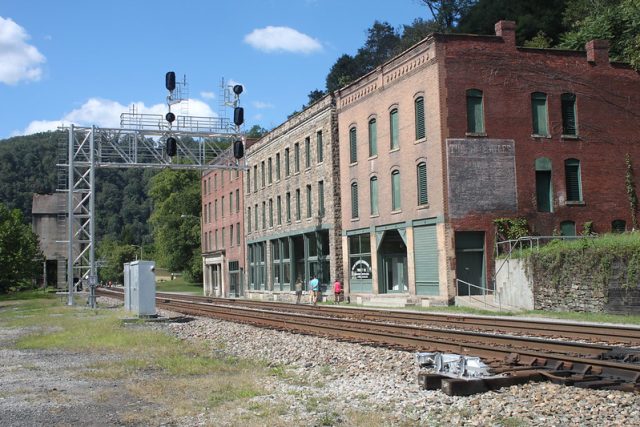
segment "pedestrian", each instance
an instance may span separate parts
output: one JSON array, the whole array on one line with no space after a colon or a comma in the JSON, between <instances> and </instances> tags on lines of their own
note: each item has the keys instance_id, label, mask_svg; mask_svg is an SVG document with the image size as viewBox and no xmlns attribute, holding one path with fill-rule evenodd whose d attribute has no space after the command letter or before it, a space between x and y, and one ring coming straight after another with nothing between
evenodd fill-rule
<instances>
[{"instance_id":1,"label":"pedestrian","mask_svg":"<svg viewBox=\"0 0 640 427\"><path fill-rule=\"evenodd\" d=\"M342 301L343 301L343 291L341 283L338 279L334 282L334 286L335 302L336 304Z\"/></svg>"},{"instance_id":2,"label":"pedestrian","mask_svg":"<svg viewBox=\"0 0 640 427\"><path fill-rule=\"evenodd\" d=\"M296 304L300 304L301 300L302 292L302 282L300 276L298 276L298 277L295 284Z\"/></svg>"},{"instance_id":3,"label":"pedestrian","mask_svg":"<svg viewBox=\"0 0 640 427\"><path fill-rule=\"evenodd\" d=\"M318 300L319 294L319 282L315 274L314 276L313 274L312 278L309 283L312 294L312 299L313 305L316 305Z\"/></svg>"}]
</instances>

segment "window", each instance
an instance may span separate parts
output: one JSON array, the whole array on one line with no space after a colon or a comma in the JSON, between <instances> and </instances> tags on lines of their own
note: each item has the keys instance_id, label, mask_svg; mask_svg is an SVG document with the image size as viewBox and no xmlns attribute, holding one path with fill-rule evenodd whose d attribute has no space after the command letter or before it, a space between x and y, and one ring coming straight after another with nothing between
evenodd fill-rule
<instances>
[{"instance_id":1,"label":"window","mask_svg":"<svg viewBox=\"0 0 640 427\"><path fill-rule=\"evenodd\" d=\"M398 124L399 126L398 119L398 109L394 108L390 113L390 149L393 150L399 148L399 136L398 131L399 133Z\"/></svg>"},{"instance_id":2,"label":"window","mask_svg":"<svg viewBox=\"0 0 640 427\"><path fill-rule=\"evenodd\" d=\"M265 163L263 160L261 163L261 187L264 188L265 186L266 181L265 170Z\"/></svg>"},{"instance_id":3,"label":"window","mask_svg":"<svg viewBox=\"0 0 640 427\"><path fill-rule=\"evenodd\" d=\"M271 184L272 182L272 157L268 158L268 184Z\"/></svg>"},{"instance_id":4,"label":"window","mask_svg":"<svg viewBox=\"0 0 640 427\"><path fill-rule=\"evenodd\" d=\"M535 92L531 94L532 122L532 129L533 135L548 136L548 123L547 119L548 115L547 104L547 94L540 92Z\"/></svg>"},{"instance_id":5,"label":"window","mask_svg":"<svg viewBox=\"0 0 640 427\"><path fill-rule=\"evenodd\" d=\"M310 155L311 151L310 142L310 137L306 137L305 140L305 168L309 168L311 164L311 160Z\"/></svg>"},{"instance_id":6,"label":"window","mask_svg":"<svg viewBox=\"0 0 640 427\"><path fill-rule=\"evenodd\" d=\"M427 169L426 162L422 162L417 165L417 201L419 206L428 204L427 179Z\"/></svg>"},{"instance_id":7,"label":"window","mask_svg":"<svg viewBox=\"0 0 640 427\"><path fill-rule=\"evenodd\" d=\"M378 180L375 176L370 178L370 215L379 215L378 204Z\"/></svg>"},{"instance_id":8,"label":"window","mask_svg":"<svg viewBox=\"0 0 640 427\"><path fill-rule=\"evenodd\" d=\"M551 161L547 158L542 157L535 160L536 186L536 197L537 211L542 212L552 212L553 203L552 202L553 198L551 174L552 170L552 166Z\"/></svg>"},{"instance_id":9,"label":"window","mask_svg":"<svg viewBox=\"0 0 640 427\"><path fill-rule=\"evenodd\" d=\"M312 190L311 185L307 185L306 188L306 195L307 211L306 215L308 219L312 217Z\"/></svg>"},{"instance_id":10,"label":"window","mask_svg":"<svg viewBox=\"0 0 640 427\"><path fill-rule=\"evenodd\" d=\"M350 163L356 163L357 161L357 135L356 128L352 127L349 132L350 150Z\"/></svg>"},{"instance_id":11,"label":"window","mask_svg":"<svg viewBox=\"0 0 640 427\"><path fill-rule=\"evenodd\" d=\"M397 169L392 172L391 182L392 186L392 211L400 210L401 206L400 181L400 173Z\"/></svg>"},{"instance_id":12,"label":"window","mask_svg":"<svg viewBox=\"0 0 640 427\"><path fill-rule=\"evenodd\" d=\"M358 186L355 182L351 184L351 207L352 213L351 218L354 219L359 217L358 206Z\"/></svg>"},{"instance_id":13,"label":"window","mask_svg":"<svg viewBox=\"0 0 640 427\"><path fill-rule=\"evenodd\" d=\"M320 217L323 217L325 213L324 198L324 182L319 180L318 185L318 213Z\"/></svg>"},{"instance_id":14,"label":"window","mask_svg":"<svg viewBox=\"0 0 640 427\"><path fill-rule=\"evenodd\" d=\"M225 197L223 196L222 195L221 202L221 215L223 219L225 215L224 210Z\"/></svg>"},{"instance_id":15,"label":"window","mask_svg":"<svg viewBox=\"0 0 640 427\"><path fill-rule=\"evenodd\" d=\"M231 215L233 212L233 192L230 192L229 195L229 214Z\"/></svg>"},{"instance_id":16,"label":"window","mask_svg":"<svg viewBox=\"0 0 640 427\"><path fill-rule=\"evenodd\" d=\"M290 223L291 221L291 197L290 192L287 192L285 196L286 202L286 210L285 208L286 214L286 219L287 223Z\"/></svg>"},{"instance_id":17,"label":"window","mask_svg":"<svg viewBox=\"0 0 640 427\"><path fill-rule=\"evenodd\" d=\"M252 224L251 207L248 207L247 209L247 213L248 233L251 233L252 231Z\"/></svg>"},{"instance_id":18,"label":"window","mask_svg":"<svg viewBox=\"0 0 640 427\"><path fill-rule=\"evenodd\" d=\"M577 125L576 102L576 98L575 94L571 93L563 93L561 96L562 122L563 130L563 135L570 136L577 136Z\"/></svg>"},{"instance_id":19,"label":"window","mask_svg":"<svg viewBox=\"0 0 640 427\"><path fill-rule=\"evenodd\" d=\"M611 228L613 233L624 233L626 230L626 223L624 220L620 220L618 219L611 222Z\"/></svg>"},{"instance_id":20,"label":"window","mask_svg":"<svg viewBox=\"0 0 640 427\"><path fill-rule=\"evenodd\" d=\"M220 185L222 189L224 186L224 172L221 172L220 175Z\"/></svg>"},{"instance_id":21,"label":"window","mask_svg":"<svg viewBox=\"0 0 640 427\"><path fill-rule=\"evenodd\" d=\"M221 231L221 247L224 248L225 244L225 227L223 227Z\"/></svg>"},{"instance_id":22,"label":"window","mask_svg":"<svg viewBox=\"0 0 640 427\"><path fill-rule=\"evenodd\" d=\"M261 214L262 222L262 228L263 230L266 229L266 203L264 200L262 203L262 211L261 209L262 216Z\"/></svg>"},{"instance_id":23,"label":"window","mask_svg":"<svg viewBox=\"0 0 640 427\"><path fill-rule=\"evenodd\" d=\"M218 202L217 198L214 202L214 220L217 221L218 217Z\"/></svg>"},{"instance_id":24,"label":"window","mask_svg":"<svg viewBox=\"0 0 640 427\"><path fill-rule=\"evenodd\" d=\"M277 224L280 225L282 224L282 209L281 196L277 196Z\"/></svg>"},{"instance_id":25,"label":"window","mask_svg":"<svg viewBox=\"0 0 640 427\"><path fill-rule=\"evenodd\" d=\"M216 229L215 232L215 249L218 249L218 229Z\"/></svg>"},{"instance_id":26,"label":"window","mask_svg":"<svg viewBox=\"0 0 640 427\"><path fill-rule=\"evenodd\" d=\"M218 186L217 181L217 174L214 174L214 190L217 190Z\"/></svg>"},{"instance_id":27,"label":"window","mask_svg":"<svg viewBox=\"0 0 640 427\"><path fill-rule=\"evenodd\" d=\"M276 164L275 166L276 180L280 180L281 179L280 170L280 153L277 153L276 156Z\"/></svg>"},{"instance_id":28,"label":"window","mask_svg":"<svg viewBox=\"0 0 640 427\"><path fill-rule=\"evenodd\" d=\"M368 134L369 140L369 157L377 155L377 123L375 117L369 121L368 126L369 136Z\"/></svg>"},{"instance_id":29,"label":"window","mask_svg":"<svg viewBox=\"0 0 640 427\"><path fill-rule=\"evenodd\" d=\"M301 218L301 200L300 189L296 189L296 219L298 222Z\"/></svg>"},{"instance_id":30,"label":"window","mask_svg":"<svg viewBox=\"0 0 640 427\"><path fill-rule=\"evenodd\" d=\"M257 178L258 174L257 165L255 165L254 168L254 177L253 181L254 185L253 184L254 190L254 192L257 192Z\"/></svg>"},{"instance_id":31,"label":"window","mask_svg":"<svg viewBox=\"0 0 640 427\"><path fill-rule=\"evenodd\" d=\"M269 227L273 227L274 222L273 221L273 200L271 199L269 199Z\"/></svg>"},{"instance_id":32,"label":"window","mask_svg":"<svg viewBox=\"0 0 640 427\"><path fill-rule=\"evenodd\" d=\"M239 247L240 243L240 223L236 223L236 243Z\"/></svg>"},{"instance_id":33,"label":"window","mask_svg":"<svg viewBox=\"0 0 640 427\"><path fill-rule=\"evenodd\" d=\"M290 159L289 148L286 148L285 151L285 176L289 176L290 174Z\"/></svg>"},{"instance_id":34,"label":"window","mask_svg":"<svg viewBox=\"0 0 640 427\"><path fill-rule=\"evenodd\" d=\"M576 159L566 159L565 162L565 171L566 193L566 201L583 201L582 196L580 162Z\"/></svg>"},{"instance_id":35,"label":"window","mask_svg":"<svg viewBox=\"0 0 640 427\"><path fill-rule=\"evenodd\" d=\"M474 134L482 134L485 132L483 106L483 92L476 89L470 89L466 91L467 113L467 132Z\"/></svg>"},{"instance_id":36,"label":"window","mask_svg":"<svg viewBox=\"0 0 640 427\"><path fill-rule=\"evenodd\" d=\"M350 274L350 286L351 292L371 292L372 276L371 242L369 232L363 234L348 236L349 256L349 270L344 274Z\"/></svg>"},{"instance_id":37,"label":"window","mask_svg":"<svg viewBox=\"0 0 640 427\"><path fill-rule=\"evenodd\" d=\"M234 232L233 234L234 228L234 224L230 225L230 231L229 238L230 238L229 242L230 246L233 246L234 242Z\"/></svg>"},{"instance_id":38,"label":"window","mask_svg":"<svg viewBox=\"0 0 640 427\"><path fill-rule=\"evenodd\" d=\"M561 222L560 227L561 231L561 235L566 236L576 236L576 230L575 223L576 222L568 220L570 221L565 221Z\"/></svg>"},{"instance_id":39,"label":"window","mask_svg":"<svg viewBox=\"0 0 640 427\"><path fill-rule=\"evenodd\" d=\"M322 163L323 161L323 140L322 131L318 131L316 134L317 150L317 163Z\"/></svg>"},{"instance_id":40,"label":"window","mask_svg":"<svg viewBox=\"0 0 640 427\"><path fill-rule=\"evenodd\" d=\"M248 195L251 191L251 169L247 169L247 193Z\"/></svg>"},{"instance_id":41,"label":"window","mask_svg":"<svg viewBox=\"0 0 640 427\"><path fill-rule=\"evenodd\" d=\"M235 192L236 196L235 201L236 208L236 212L239 212L240 210L240 200L239 189L236 189Z\"/></svg>"},{"instance_id":42,"label":"window","mask_svg":"<svg viewBox=\"0 0 640 427\"><path fill-rule=\"evenodd\" d=\"M254 209L254 228L256 231L256 233L259 229L259 220L258 222L259 215L258 208L258 204L255 204Z\"/></svg>"},{"instance_id":43,"label":"window","mask_svg":"<svg viewBox=\"0 0 640 427\"><path fill-rule=\"evenodd\" d=\"M424 97L419 97L414 100L415 112L415 134L416 140L424 139L426 135L425 125L424 104Z\"/></svg>"},{"instance_id":44,"label":"window","mask_svg":"<svg viewBox=\"0 0 640 427\"><path fill-rule=\"evenodd\" d=\"M294 172L298 173L300 170L300 150L299 143L295 143L297 144L294 144Z\"/></svg>"}]
</instances>

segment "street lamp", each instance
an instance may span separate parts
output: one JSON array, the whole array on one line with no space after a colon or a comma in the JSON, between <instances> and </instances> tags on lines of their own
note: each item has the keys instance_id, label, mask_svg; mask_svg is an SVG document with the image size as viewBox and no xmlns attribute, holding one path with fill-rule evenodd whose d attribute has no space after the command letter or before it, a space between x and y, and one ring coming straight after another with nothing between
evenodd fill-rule
<instances>
[{"instance_id":1,"label":"street lamp","mask_svg":"<svg viewBox=\"0 0 640 427\"><path fill-rule=\"evenodd\" d=\"M142 261L143 257L143 247L140 245L130 244L130 246L135 247L140 249L140 258ZM136 259L134 260L138 260L137 253L135 255Z\"/></svg>"}]
</instances>

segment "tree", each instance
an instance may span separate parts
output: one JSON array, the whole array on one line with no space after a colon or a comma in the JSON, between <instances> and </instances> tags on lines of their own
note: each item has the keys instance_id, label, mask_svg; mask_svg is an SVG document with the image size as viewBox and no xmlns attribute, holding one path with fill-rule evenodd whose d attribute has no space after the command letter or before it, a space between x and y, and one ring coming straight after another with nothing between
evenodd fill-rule
<instances>
[{"instance_id":1,"label":"tree","mask_svg":"<svg viewBox=\"0 0 640 427\"><path fill-rule=\"evenodd\" d=\"M436 22L432 20L424 20L421 18L416 18L411 25L403 25L403 30L399 45L397 49L398 53L404 51L425 38L430 34L438 31L438 26Z\"/></svg>"},{"instance_id":2,"label":"tree","mask_svg":"<svg viewBox=\"0 0 640 427\"><path fill-rule=\"evenodd\" d=\"M249 130L246 135L248 138L257 139L261 138L263 136L267 133L268 133L268 130L264 128L259 125L253 125Z\"/></svg>"},{"instance_id":3,"label":"tree","mask_svg":"<svg viewBox=\"0 0 640 427\"><path fill-rule=\"evenodd\" d=\"M355 58L347 54L340 56L331 68L326 78L326 87L328 92L333 92L350 83L360 76L360 67Z\"/></svg>"},{"instance_id":4,"label":"tree","mask_svg":"<svg viewBox=\"0 0 640 427\"><path fill-rule=\"evenodd\" d=\"M595 39L604 39L610 41L610 55L613 61L629 62L636 70L640 70L640 0L574 0L569 2L568 6L565 12L565 24L570 26L570 30L562 35L559 47L573 49L583 49L586 42Z\"/></svg>"},{"instance_id":5,"label":"tree","mask_svg":"<svg viewBox=\"0 0 640 427\"><path fill-rule=\"evenodd\" d=\"M149 189L149 193L153 201L154 207L150 220L155 243L156 255L159 265L174 271L184 271L188 280L201 280L201 268L196 267L197 260L197 265L201 265L200 244L200 215L201 205L200 182L200 174L195 171L164 170L152 178Z\"/></svg>"},{"instance_id":6,"label":"tree","mask_svg":"<svg viewBox=\"0 0 640 427\"><path fill-rule=\"evenodd\" d=\"M103 260L107 263L99 269L99 279L105 281L112 281L115 283L124 283L124 279L123 264L135 260L139 250L136 246L121 243L111 238L106 238L98 244L97 253L99 259Z\"/></svg>"},{"instance_id":7,"label":"tree","mask_svg":"<svg viewBox=\"0 0 640 427\"><path fill-rule=\"evenodd\" d=\"M322 90L316 89L309 92L308 97L308 101L307 106L308 106L318 101L323 98L326 94L326 92Z\"/></svg>"},{"instance_id":8,"label":"tree","mask_svg":"<svg viewBox=\"0 0 640 427\"><path fill-rule=\"evenodd\" d=\"M474 7L478 0L421 0L419 1L428 7L439 32L452 32L461 18L467 15L470 10Z\"/></svg>"},{"instance_id":9,"label":"tree","mask_svg":"<svg viewBox=\"0 0 640 427\"><path fill-rule=\"evenodd\" d=\"M37 237L29 225L25 224L23 214L17 209L9 210L4 204L0 203L0 293L6 293L12 290L16 290L28 287L37 276L40 271L42 256L40 251Z\"/></svg>"}]
</instances>

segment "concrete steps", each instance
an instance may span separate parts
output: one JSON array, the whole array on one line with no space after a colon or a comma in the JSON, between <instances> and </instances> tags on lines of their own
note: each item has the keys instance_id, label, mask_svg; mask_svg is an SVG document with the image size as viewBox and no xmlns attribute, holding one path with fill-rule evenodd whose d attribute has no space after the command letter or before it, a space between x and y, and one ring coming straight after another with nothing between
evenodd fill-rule
<instances>
[{"instance_id":1,"label":"concrete steps","mask_svg":"<svg viewBox=\"0 0 640 427\"><path fill-rule=\"evenodd\" d=\"M406 307L408 304L408 298L403 296L374 296L368 300L364 300L360 303L364 306L377 307L397 308ZM360 304L357 300L356 302Z\"/></svg>"},{"instance_id":2,"label":"concrete steps","mask_svg":"<svg viewBox=\"0 0 640 427\"><path fill-rule=\"evenodd\" d=\"M498 311L521 311L518 308L502 304L495 300L494 295L475 295L471 296L455 296L455 306L465 307L483 310Z\"/></svg>"}]
</instances>

